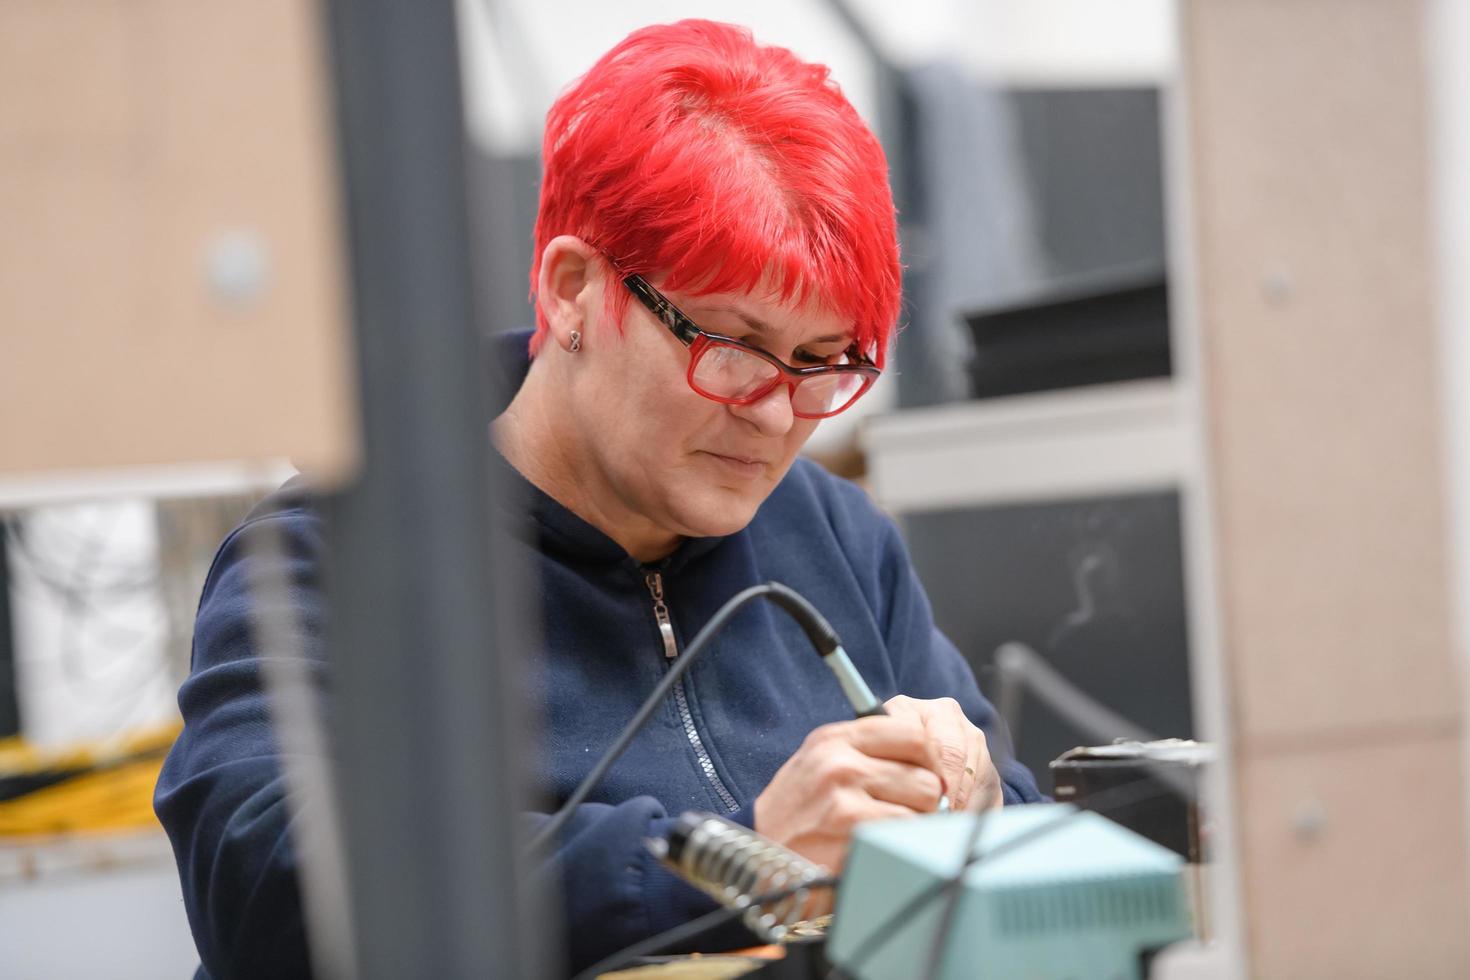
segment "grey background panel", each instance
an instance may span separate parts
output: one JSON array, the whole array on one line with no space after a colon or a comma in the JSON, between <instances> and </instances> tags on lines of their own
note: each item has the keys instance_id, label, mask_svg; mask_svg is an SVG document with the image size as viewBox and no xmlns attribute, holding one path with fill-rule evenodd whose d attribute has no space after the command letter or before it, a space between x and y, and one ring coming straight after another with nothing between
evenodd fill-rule
<instances>
[{"instance_id":1,"label":"grey background panel","mask_svg":"<svg viewBox=\"0 0 1470 980\"><path fill-rule=\"evenodd\" d=\"M1173 492L1076 502L964 509L907 515L903 521L918 571L934 607L936 622L968 658L989 698L997 697L992 657L998 645L1017 640L1030 646L1086 692L1136 724L1160 736L1193 736L1178 499ZM1033 770L1044 790L1051 791L1047 763L1068 748L1097 741L1031 698L1026 698L1013 736L1019 758Z\"/></svg>"},{"instance_id":2,"label":"grey background panel","mask_svg":"<svg viewBox=\"0 0 1470 980\"><path fill-rule=\"evenodd\" d=\"M465 150L470 211L469 216L470 251L473 264L475 299L483 331L486 335L534 326L534 313L529 300L529 273L533 250L533 231L538 207L540 179L539 154L508 155L493 154L472 143Z\"/></svg>"},{"instance_id":3,"label":"grey background panel","mask_svg":"<svg viewBox=\"0 0 1470 980\"><path fill-rule=\"evenodd\" d=\"M1112 89L1019 89L1010 93L1016 139L1030 191L1031 209L1050 277L1063 277L1132 264L1163 263L1164 231L1159 95L1155 88Z\"/></svg>"}]
</instances>

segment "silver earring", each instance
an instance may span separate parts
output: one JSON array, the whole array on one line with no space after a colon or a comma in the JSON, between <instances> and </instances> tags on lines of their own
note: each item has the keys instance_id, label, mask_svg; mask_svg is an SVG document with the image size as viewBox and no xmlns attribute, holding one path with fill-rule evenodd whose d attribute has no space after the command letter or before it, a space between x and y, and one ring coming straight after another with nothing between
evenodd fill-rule
<instances>
[{"instance_id":1,"label":"silver earring","mask_svg":"<svg viewBox=\"0 0 1470 980\"><path fill-rule=\"evenodd\" d=\"M582 336L579 330L573 330L570 335L571 339L569 350L573 353L579 352L581 348L581 342Z\"/></svg>"}]
</instances>

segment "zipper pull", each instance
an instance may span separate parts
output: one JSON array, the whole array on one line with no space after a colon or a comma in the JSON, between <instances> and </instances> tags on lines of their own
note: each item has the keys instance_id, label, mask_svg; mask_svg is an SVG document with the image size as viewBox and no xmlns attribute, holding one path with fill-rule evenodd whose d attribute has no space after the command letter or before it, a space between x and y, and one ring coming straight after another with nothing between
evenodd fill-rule
<instances>
[{"instance_id":1,"label":"zipper pull","mask_svg":"<svg viewBox=\"0 0 1470 980\"><path fill-rule=\"evenodd\" d=\"M653 609L658 625L666 659L671 660L676 658L679 652L673 630L672 624L664 598L661 573L652 570L645 575L645 583L653 601Z\"/></svg>"}]
</instances>

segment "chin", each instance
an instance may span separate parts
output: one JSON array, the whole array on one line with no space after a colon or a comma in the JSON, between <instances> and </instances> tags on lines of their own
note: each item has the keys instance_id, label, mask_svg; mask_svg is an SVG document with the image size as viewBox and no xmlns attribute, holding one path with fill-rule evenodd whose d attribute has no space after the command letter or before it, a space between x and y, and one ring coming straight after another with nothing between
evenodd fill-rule
<instances>
[{"instance_id":1,"label":"chin","mask_svg":"<svg viewBox=\"0 0 1470 980\"><path fill-rule=\"evenodd\" d=\"M742 530L750 523L766 494L762 494L756 499L750 494L739 494L725 490L700 495L702 499L679 515L679 522L685 529L685 535L701 537L722 537L737 533Z\"/></svg>"}]
</instances>

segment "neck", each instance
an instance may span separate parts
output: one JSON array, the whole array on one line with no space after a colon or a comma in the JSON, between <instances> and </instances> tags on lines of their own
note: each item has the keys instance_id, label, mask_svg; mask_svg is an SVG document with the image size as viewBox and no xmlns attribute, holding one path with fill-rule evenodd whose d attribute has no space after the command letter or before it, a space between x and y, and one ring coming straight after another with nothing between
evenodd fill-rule
<instances>
[{"instance_id":1,"label":"neck","mask_svg":"<svg viewBox=\"0 0 1470 980\"><path fill-rule=\"evenodd\" d=\"M525 478L563 506L607 535L640 563L650 563L668 556L679 546L680 536L660 527L634 511L615 490L613 483L597 464L597 456L586 448L581 435L567 411L558 411L553 392L566 390L554 378L545 352L534 360L527 378L503 414L494 421L491 434L499 451Z\"/></svg>"}]
</instances>

